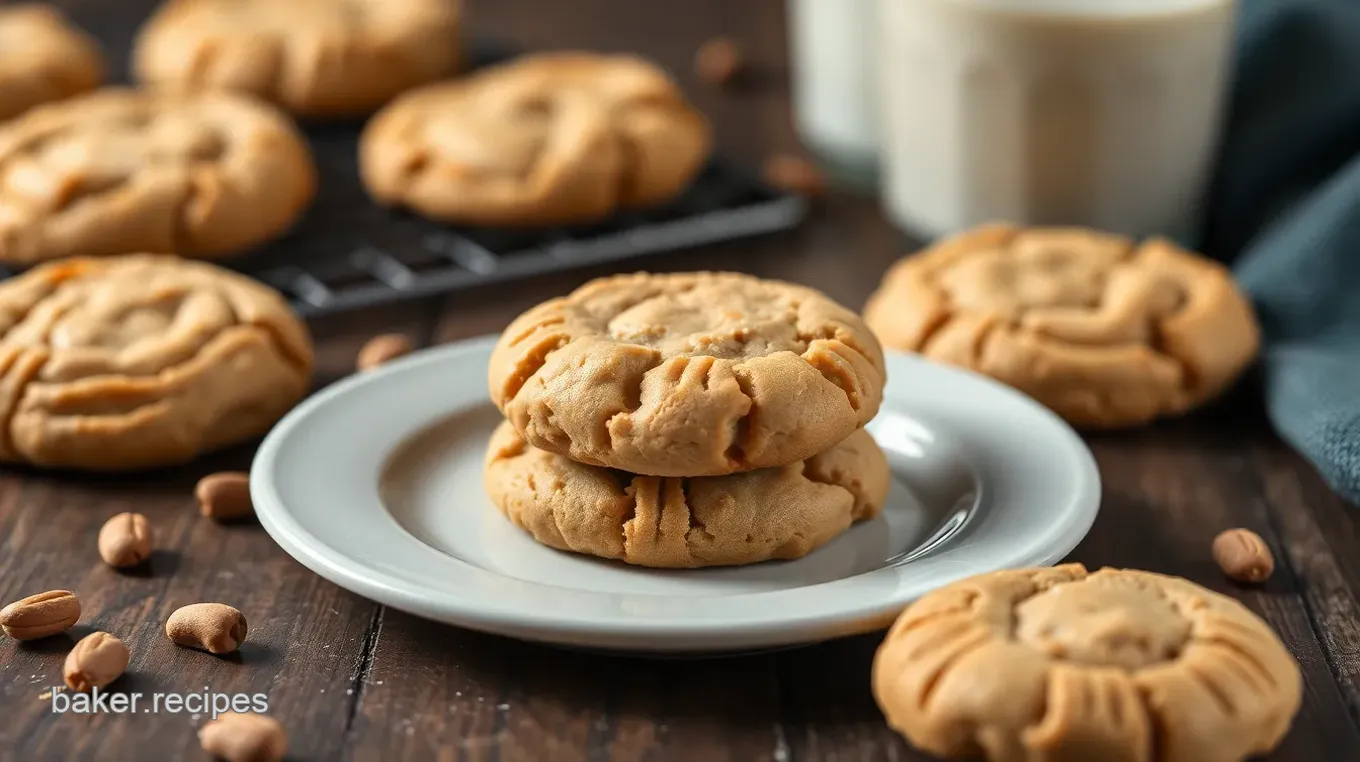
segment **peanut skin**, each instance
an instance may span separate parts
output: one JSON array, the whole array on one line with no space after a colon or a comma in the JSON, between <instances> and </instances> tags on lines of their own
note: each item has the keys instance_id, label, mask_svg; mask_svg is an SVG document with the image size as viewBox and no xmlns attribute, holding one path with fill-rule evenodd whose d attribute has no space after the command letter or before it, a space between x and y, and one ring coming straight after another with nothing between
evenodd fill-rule
<instances>
[{"instance_id":1,"label":"peanut skin","mask_svg":"<svg viewBox=\"0 0 1360 762\"><path fill-rule=\"evenodd\" d=\"M106 632L93 633L80 640L68 654L64 664L63 675L65 683L74 691L87 692L95 688L104 688L123 674L128 664L130 656L127 646L118 638Z\"/></svg>"},{"instance_id":2,"label":"peanut skin","mask_svg":"<svg viewBox=\"0 0 1360 762\"><path fill-rule=\"evenodd\" d=\"M287 737L281 725L275 720L264 715L244 713L225 713L204 725L198 734L202 749L210 755L226 762L278 762L284 758L287 746Z\"/></svg>"},{"instance_id":3,"label":"peanut skin","mask_svg":"<svg viewBox=\"0 0 1360 762\"><path fill-rule=\"evenodd\" d=\"M173 612L166 623L166 636L178 645L199 649L215 654L226 654L237 650L246 637L248 628L246 619L239 610L221 603L198 603L182 607Z\"/></svg>"},{"instance_id":4,"label":"peanut skin","mask_svg":"<svg viewBox=\"0 0 1360 762\"><path fill-rule=\"evenodd\" d=\"M762 178L769 185L777 189L804 196L813 197L821 196L826 191L826 180L821 170L812 162L797 156L785 154L768 157L762 168Z\"/></svg>"},{"instance_id":5,"label":"peanut skin","mask_svg":"<svg viewBox=\"0 0 1360 762\"><path fill-rule=\"evenodd\" d=\"M358 354L356 362L356 370L363 371L373 369L404 355L409 354L414 348L412 341L404 335L395 333L376 336L365 343Z\"/></svg>"},{"instance_id":6,"label":"peanut skin","mask_svg":"<svg viewBox=\"0 0 1360 762\"><path fill-rule=\"evenodd\" d=\"M253 504L250 494L248 473L240 472L220 472L203 477L196 485L195 494L202 515L220 521L235 521L254 516Z\"/></svg>"},{"instance_id":7,"label":"peanut skin","mask_svg":"<svg viewBox=\"0 0 1360 762\"><path fill-rule=\"evenodd\" d=\"M152 533L146 518L142 514L124 512L113 516L102 527L98 537L98 550L105 563L114 568L127 568L136 566L144 562L150 557L152 545Z\"/></svg>"},{"instance_id":8,"label":"peanut skin","mask_svg":"<svg viewBox=\"0 0 1360 762\"><path fill-rule=\"evenodd\" d=\"M708 41L699 48L695 56L695 72L705 82L721 86L731 83L744 70L745 60L741 49L735 41L729 38L719 37Z\"/></svg>"},{"instance_id":9,"label":"peanut skin","mask_svg":"<svg viewBox=\"0 0 1360 762\"><path fill-rule=\"evenodd\" d=\"M0 628L11 638L22 641L34 640L58 634L67 630L75 624L81 613L80 603L72 592L65 590L53 590L27 597L9 604L0 610Z\"/></svg>"},{"instance_id":10,"label":"peanut skin","mask_svg":"<svg viewBox=\"0 0 1360 762\"><path fill-rule=\"evenodd\" d=\"M1269 578L1274 570L1274 560L1270 549L1260 536L1248 529L1236 528L1222 532L1214 540L1212 546L1212 554L1216 562L1227 576L1235 581L1247 583L1260 583Z\"/></svg>"}]
</instances>

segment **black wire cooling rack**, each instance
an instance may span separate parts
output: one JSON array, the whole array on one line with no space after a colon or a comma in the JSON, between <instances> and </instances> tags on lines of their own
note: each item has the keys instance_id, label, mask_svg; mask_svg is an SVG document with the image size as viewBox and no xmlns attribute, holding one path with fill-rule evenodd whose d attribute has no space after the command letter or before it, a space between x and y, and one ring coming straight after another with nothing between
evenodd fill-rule
<instances>
[{"instance_id":1,"label":"black wire cooling rack","mask_svg":"<svg viewBox=\"0 0 1360 762\"><path fill-rule=\"evenodd\" d=\"M222 264L268 283L283 292L302 315L315 316L462 290L588 265L631 260L645 255L781 230L796 225L805 212L804 200L774 191L731 162L715 157L683 196L663 208L625 212L597 225L521 231L448 227L405 212L385 209L374 204L361 188L357 164L357 141L363 124L304 125L319 173L319 193L306 215L288 236ZM101 40L113 61L125 61L136 29L156 5L155 0L95 4L61 0L56 3ZM472 68L502 62L520 52L498 40L478 39L468 43ZM12 274L0 268L0 278Z\"/></svg>"},{"instance_id":2,"label":"black wire cooling rack","mask_svg":"<svg viewBox=\"0 0 1360 762\"><path fill-rule=\"evenodd\" d=\"M301 314L312 316L443 293L604 262L620 262L655 253L786 229L796 224L805 212L805 200L771 191L722 159L713 160L682 198L663 208L622 213L599 225L527 231L451 228L406 213L379 208L369 201L358 184L353 137L313 137L313 147L321 164L322 192L306 218L292 234L239 261L226 264L283 291Z\"/></svg>"}]
</instances>

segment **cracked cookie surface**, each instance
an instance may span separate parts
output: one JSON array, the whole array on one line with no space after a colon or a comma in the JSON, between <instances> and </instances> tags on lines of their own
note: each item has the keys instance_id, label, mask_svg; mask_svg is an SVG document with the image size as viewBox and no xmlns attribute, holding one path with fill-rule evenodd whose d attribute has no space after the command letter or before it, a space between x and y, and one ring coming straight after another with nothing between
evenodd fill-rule
<instances>
[{"instance_id":1,"label":"cracked cookie surface","mask_svg":"<svg viewBox=\"0 0 1360 762\"><path fill-rule=\"evenodd\" d=\"M10 119L39 104L62 99L96 88L104 77L105 64L98 43L91 37L70 24L58 10L45 4L21 4L0 8L0 120Z\"/></svg>"},{"instance_id":2,"label":"cracked cookie surface","mask_svg":"<svg viewBox=\"0 0 1360 762\"><path fill-rule=\"evenodd\" d=\"M887 461L870 435L862 429L823 453L790 465L716 477L678 478L643 476L583 464L531 447L509 423L502 423L494 434L486 458L484 485L493 502L510 521L549 547L652 567L687 568L745 564L802 557L844 532L854 522L873 518L881 509L891 481Z\"/></svg>"},{"instance_id":3,"label":"cracked cookie surface","mask_svg":"<svg viewBox=\"0 0 1360 762\"><path fill-rule=\"evenodd\" d=\"M733 273L637 274L596 279L566 296L545 302L518 317L502 334L490 361L489 384L492 400L532 446L586 463L656 476L712 476L797 462L830 448L872 419L879 407L886 375L879 343L855 313L810 288Z\"/></svg>"},{"instance_id":4,"label":"cracked cookie surface","mask_svg":"<svg viewBox=\"0 0 1360 762\"><path fill-rule=\"evenodd\" d=\"M155 255L129 255L104 258L80 258L45 264L0 284L0 461L55 467L110 471L171 465L263 433L307 392L314 360L309 333L276 292L252 280L208 264Z\"/></svg>"},{"instance_id":5,"label":"cracked cookie surface","mask_svg":"<svg viewBox=\"0 0 1360 762\"><path fill-rule=\"evenodd\" d=\"M360 139L360 171L367 190L380 203L405 206L433 219L470 224L526 227L596 222L620 209L661 205L684 191L708 159L712 140L706 120L686 102L680 90L661 70L640 58L582 53L553 53L528 56L453 81L427 86L402 95L372 119Z\"/></svg>"},{"instance_id":6,"label":"cracked cookie surface","mask_svg":"<svg viewBox=\"0 0 1360 762\"><path fill-rule=\"evenodd\" d=\"M1095 428L1128 427L1189 410L1225 389L1255 357L1261 340L1252 307L1223 266L1156 238L1136 244L1123 237L1080 229L1022 229L992 224L949 238L892 266L864 309L865 320L886 346L976 370L1022 390L1076 425Z\"/></svg>"},{"instance_id":7,"label":"cracked cookie surface","mask_svg":"<svg viewBox=\"0 0 1360 762\"><path fill-rule=\"evenodd\" d=\"M1106 569L1091 574L1078 563L1051 568L996 572L956 583L925 596L902 613L879 648L873 667L873 692L890 725L924 750L940 756L985 757L992 762L1061 762L1065 760L1100 760L1108 762L1237 762L1275 747L1287 731L1302 700L1300 667L1267 624L1238 602L1183 579L1139 571Z\"/></svg>"},{"instance_id":8,"label":"cracked cookie surface","mask_svg":"<svg viewBox=\"0 0 1360 762\"><path fill-rule=\"evenodd\" d=\"M314 194L316 180L310 152L288 118L265 105L236 95L167 96L114 88L39 107L0 127L0 262L25 265L70 256L103 256L149 251L205 258L232 254L285 232L302 213Z\"/></svg>"},{"instance_id":9,"label":"cracked cookie surface","mask_svg":"<svg viewBox=\"0 0 1360 762\"><path fill-rule=\"evenodd\" d=\"M365 115L403 91L455 73L462 61L459 40L460 4L457 0L170 0L143 27L135 44L132 68L139 82L165 90L188 92L222 89L242 91L274 102L293 113L319 117Z\"/></svg>"}]
</instances>

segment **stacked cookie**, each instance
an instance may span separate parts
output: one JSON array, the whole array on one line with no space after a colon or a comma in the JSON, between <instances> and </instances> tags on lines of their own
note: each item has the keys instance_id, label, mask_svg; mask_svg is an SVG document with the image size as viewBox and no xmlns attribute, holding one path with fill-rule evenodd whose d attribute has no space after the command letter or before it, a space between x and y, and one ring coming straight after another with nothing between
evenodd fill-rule
<instances>
[{"instance_id":1,"label":"stacked cookie","mask_svg":"<svg viewBox=\"0 0 1360 762\"><path fill-rule=\"evenodd\" d=\"M506 328L493 354L489 372L490 395L507 419L493 436L486 459L485 486L492 500L508 519L550 547L654 567L689 568L799 558L881 509L890 482L886 458L863 428L879 409L885 378L881 346L856 314L813 289L731 273L639 274L603 278L527 311Z\"/></svg>"}]
</instances>

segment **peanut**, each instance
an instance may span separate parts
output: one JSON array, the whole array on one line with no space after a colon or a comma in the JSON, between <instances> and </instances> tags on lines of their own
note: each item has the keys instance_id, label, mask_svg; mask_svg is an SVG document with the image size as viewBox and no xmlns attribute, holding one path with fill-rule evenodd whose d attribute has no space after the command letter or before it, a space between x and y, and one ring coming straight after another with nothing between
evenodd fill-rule
<instances>
[{"instance_id":1,"label":"peanut","mask_svg":"<svg viewBox=\"0 0 1360 762\"><path fill-rule=\"evenodd\" d=\"M702 80L715 85L726 85L738 76L744 68L745 63L742 51L735 41L729 38L721 37L709 40L698 49L695 56L695 72Z\"/></svg>"},{"instance_id":2,"label":"peanut","mask_svg":"<svg viewBox=\"0 0 1360 762\"><path fill-rule=\"evenodd\" d=\"M810 161L793 155L782 154L769 157L764 164L762 175L766 183L775 188L800 195L813 197L822 195L825 191L825 179L820 169Z\"/></svg>"},{"instance_id":3,"label":"peanut","mask_svg":"<svg viewBox=\"0 0 1360 762\"><path fill-rule=\"evenodd\" d=\"M72 592L64 590L54 590L27 597L9 604L0 610L0 628L11 638L22 641L34 640L58 634L67 630L74 625L79 618L81 610L79 601Z\"/></svg>"},{"instance_id":4,"label":"peanut","mask_svg":"<svg viewBox=\"0 0 1360 762\"><path fill-rule=\"evenodd\" d=\"M243 519L254 515L253 505L250 494L248 474L241 472L220 472L203 477L196 485L195 495L199 503L201 515L220 521L229 521Z\"/></svg>"},{"instance_id":5,"label":"peanut","mask_svg":"<svg viewBox=\"0 0 1360 762\"><path fill-rule=\"evenodd\" d=\"M114 516L107 521L100 530L97 543L100 556L108 566L116 568L134 567L146 561L151 554L152 534L146 518L141 514L125 512Z\"/></svg>"},{"instance_id":6,"label":"peanut","mask_svg":"<svg viewBox=\"0 0 1360 762\"><path fill-rule=\"evenodd\" d=\"M204 650L214 654L225 654L237 650L246 637L248 628L246 619L239 610L221 603L198 603L182 607L173 612L166 622L166 635L173 642L179 645Z\"/></svg>"},{"instance_id":7,"label":"peanut","mask_svg":"<svg viewBox=\"0 0 1360 762\"><path fill-rule=\"evenodd\" d=\"M1228 577L1239 582L1252 583L1262 582L1270 577L1274 569L1274 558L1269 548L1261 537L1250 530L1242 528L1235 528L1220 533L1214 540L1212 546L1212 555L1219 566Z\"/></svg>"},{"instance_id":8,"label":"peanut","mask_svg":"<svg viewBox=\"0 0 1360 762\"><path fill-rule=\"evenodd\" d=\"M103 688L121 676L126 669L130 656L127 646L118 638L106 632L99 631L82 638L68 654L64 664L63 675L65 683L74 691L87 692L94 688Z\"/></svg>"},{"instance_id":9,"label":"peanut","mask_svg":"<svg viewBox=\"0 0 1360 762\"><path fill-rule=\"evenodd\" d=\"M220 715L200 729L198 735L202 749L210 755L228 762L278 762L284 758L287 746L287 737L281 725L275 720L265 715L233 712Z\"/></svg>"},{"instance_id":10,"label":"peanut","mask_svg":"<svg viewBox=\"0 0 1360 762\"><path fill-rule=\"evenodd\" d=\"M365 343L357 356L356 365L357 370L362 371L370 370L411 352L414 348L412 342L403 334L384 334L372 338Z\"/></svg>"}]
</instances>

